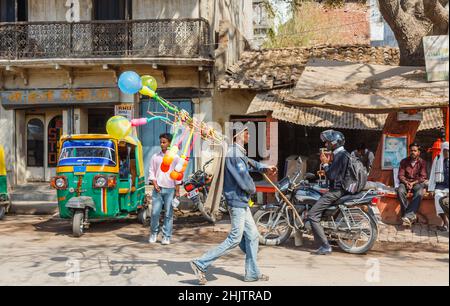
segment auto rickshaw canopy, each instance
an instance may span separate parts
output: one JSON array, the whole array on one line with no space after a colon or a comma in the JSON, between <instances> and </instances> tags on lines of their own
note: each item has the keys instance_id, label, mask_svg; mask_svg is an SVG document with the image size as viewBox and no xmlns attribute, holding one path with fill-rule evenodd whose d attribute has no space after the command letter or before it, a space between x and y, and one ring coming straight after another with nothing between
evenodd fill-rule
<instances>
[{"instance_id":1,"label":"auto rickshaw canopy","mask_svg":"<svg viewBox=\"0 0 450 306\"><path fill-rule=\"evenodd\" d=\"M5 157L4 150L3 146L0 145L0 176L6 176L6 168Z\"/></svg>"},{"instance_id":2,"label":"auto rickshaw canopy","mask_svg":"<svg viewBox=\"0 0 450 306\"><path fill-rule=\"evenodd\" d=\"M143 156L143 148L141 142L137 138L132 136L128 136L123 139L118 140L106 134L80 134L78 135L68 135L62 136L60 141L61 143L60 148L62 148L62 144L66 141L71 140L76 140L80 141L85 140L108 140L112 141L117 145L120 143L126 143L132 145L136 147L136 163L137 163L136 167L137 177L142 178L145 176ZM118 152L115 153L118 154Z\"/></svg>"}]
</instances>

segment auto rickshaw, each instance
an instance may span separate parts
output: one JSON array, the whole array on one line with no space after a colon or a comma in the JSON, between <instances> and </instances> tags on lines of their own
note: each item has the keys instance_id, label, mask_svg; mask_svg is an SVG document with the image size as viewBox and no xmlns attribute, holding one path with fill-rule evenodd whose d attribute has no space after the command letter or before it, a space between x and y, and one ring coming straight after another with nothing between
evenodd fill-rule
<instances>
[{"instance_id":1,"label":"auto rickshaw","mask_svg":"<svg viewBox=\"0 0 450 306\"><path fill-rule=\"evenodd\" d=\"M4 148L0 145L0 221L4 218L10 207L11 202L8 194L6 165L5 160Z\"/></svg>"},{"instance_id":2,"label":"auto rickshaw","mask_svg":"<svg viewBox=\"0 0 450 306\"><path fill-rule=\"evenodd\" d=\"M73 135L61 137L56 177L52 178L51 184L53 188L57 189L57 194L60 217L64 219L72 219L73 236L78 237L83 235L85 229L89 228L91 220L101 220L122 219L127 217L131 214L137 214L139 222L144 223L148 217L148 207L145 200L145 183L142 144L136 138L129 136L122 140L115 139L108 135Z\"/></svg>"}]
</instances>

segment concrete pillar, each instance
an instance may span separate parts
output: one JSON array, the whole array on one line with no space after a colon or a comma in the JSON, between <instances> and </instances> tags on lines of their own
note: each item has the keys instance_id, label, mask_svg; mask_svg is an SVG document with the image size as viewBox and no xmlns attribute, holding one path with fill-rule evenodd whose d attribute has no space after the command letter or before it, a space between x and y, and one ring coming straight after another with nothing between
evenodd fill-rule
<instances>
[{"instance_id":1,"label":"concrete pillar","mask_svg":"<svg viewBox=\"0 0 450 306\"><path fill-rule=\"evenodd\" d=\"M80 108L79 110L78 108L79 114L79 124L80 122L79 133L82 134L87 134L88 132L88 109L86 108Z\"/></svg>"},{"instance_id":2,"label":"concrete pillar","mask_svg":"<svg viewBox=\"0 0 450 306\"><path fill-rule=\"evenodd\" d=\"M15 184L19 185L26 183L26 134L25 110L15 110L15 118L16 122L15 129L16 140L15 157L16 161L15 168L15 174L16 180Z\"/></svg>"}]
</instances>

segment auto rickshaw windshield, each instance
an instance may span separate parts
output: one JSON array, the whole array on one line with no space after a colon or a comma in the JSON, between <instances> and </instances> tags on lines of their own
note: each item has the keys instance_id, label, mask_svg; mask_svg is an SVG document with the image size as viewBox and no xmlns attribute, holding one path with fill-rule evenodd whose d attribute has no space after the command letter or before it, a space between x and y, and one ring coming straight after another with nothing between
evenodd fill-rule
<instances>
[{"instance_id":1,"label":"auto rickshaw windshield","mask_svg":"<svg viewBox=\"0 0 450 306\"><path fill-rule=\"evenodd\" d=\"M90 140L88 141L78 140L76 141L65 141L62 147L58 165L61 166L94 165L116 166L116 156L115 145L113 141L101 140Z\"/></svg>"}]
</instances>

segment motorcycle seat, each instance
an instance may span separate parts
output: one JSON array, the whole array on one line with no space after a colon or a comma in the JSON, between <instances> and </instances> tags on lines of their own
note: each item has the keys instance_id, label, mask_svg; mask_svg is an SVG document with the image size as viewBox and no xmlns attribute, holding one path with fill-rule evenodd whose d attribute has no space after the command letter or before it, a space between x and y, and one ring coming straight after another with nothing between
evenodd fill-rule
<instances>
[{"instance_id":1,"label":"motorcycle seat","mask_svg":"<svg viewBox=\"0 0 450 306\"><path fill-rule=\"evenodd\" d=\"M366 193L367 192L363 192L353 195L347 195L339 199L335 204L336 205L341 205L347 202L352 201L359 200L363 198Z\"/></svg>"}]
</instances>

